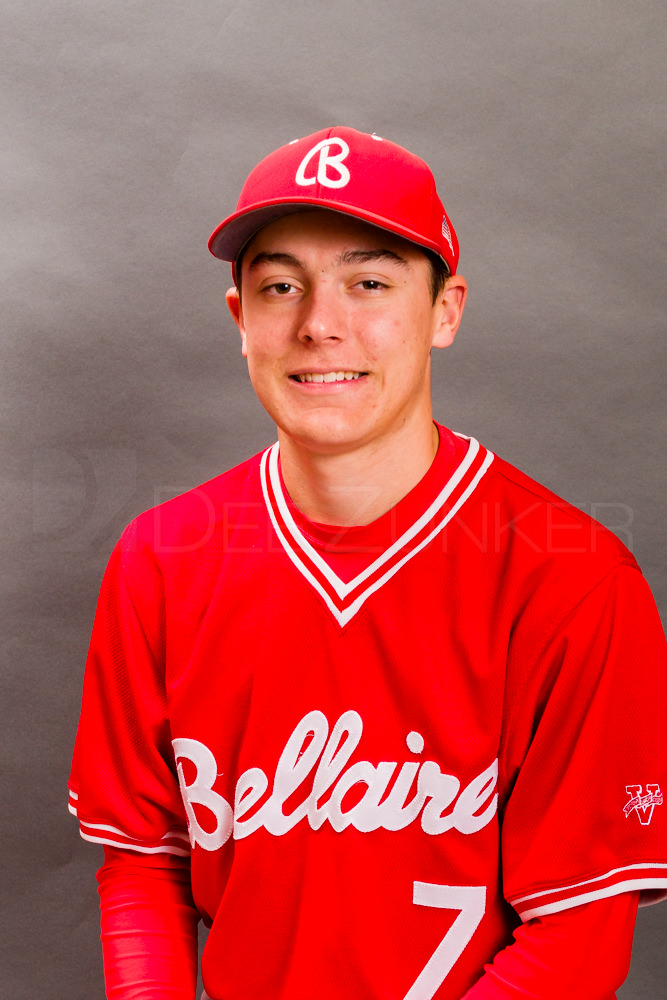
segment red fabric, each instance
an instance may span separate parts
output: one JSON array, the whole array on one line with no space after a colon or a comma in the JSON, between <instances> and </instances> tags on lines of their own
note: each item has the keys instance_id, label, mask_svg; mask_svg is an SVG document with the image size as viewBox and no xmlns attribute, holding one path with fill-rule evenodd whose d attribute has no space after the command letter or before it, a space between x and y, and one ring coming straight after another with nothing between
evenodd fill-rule
<instances>
[{"instance_id":1,"label":"red fabric","mask_svg":"<svg viewBox=\"0 0 667 1000\"><path fill-rule=\"evenodd\" d=\"M485 974L465 995L463 1000L596 1000L615 1000L615 991L624 981L630 965L632 938L639 896L638 891L618 895L531 920L514 931L514 943L497 954L492 964L485 966Z\"/></svg>"},{"instance_id":2,"label":"red fabric","mask_svg":"<svg viewBox=\"0 0 667 1000\"><path fill-rule=\"evenodd\" d=\"M667 883L664 803L650 789L665 787L664 707L667 675L661 667L664 645L657 614L631 556L614 537L471 442L441 505L438 494L394 552L352 588L341 588L325 562L287 521L275 450L139 518L125 533L105 576L91 648L70 794L85 838L138 851L186 856L193 839L191 884L198 910L212 926L202 963L209 996L293 1000L317 990L319 999L404 996L423 971L441 1000L460 1000L511 940L516 919L505 903L509 898L523 922L639 887L661 891Z\"/></svg>"},{"instance_id":3,"label":"red fabric","mask_svg":"<svg viewBox=\"0 0 667 1000\"><path fill-rule=\"evenodd\" d=\"M105 863L98 873L101 908L101 928L107 1000L173 1000L194 1000L197 980L197 925L199 917L192 901L190 885L189 860L166 855L139 855L105 846Z\"/></svg>"},{"instance_id":4,"label":"red fabric","mask_svg":"<svg viewBox=\"0 0 667 1000\"><path fill-rule=\"evenodd\" d=\"M99 873L105 975L108 1000L154 1000L157 991L162 1000L194 1000L197 971L197 915L190 894L188 861L169 856L141 855L105 846L105 864ZM499 952L476 985L465 994L464 1000L597 1000L611 1000L628 972L638 892L623 894L529 921L514 932L515 943Z\"/></svg>"}]
</instances>

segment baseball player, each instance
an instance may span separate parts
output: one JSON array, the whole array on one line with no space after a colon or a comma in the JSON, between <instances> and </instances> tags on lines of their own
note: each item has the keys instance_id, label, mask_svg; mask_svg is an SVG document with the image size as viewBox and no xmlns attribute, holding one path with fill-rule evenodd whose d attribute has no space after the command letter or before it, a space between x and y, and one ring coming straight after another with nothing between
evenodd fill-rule
<instances>
[{"instance_id":1,"label":"baseball player","mask_svg":"<svg viewBox=\"0 0 667 1000\"><path fill-rule=\"evenodd\" d=\"M627 973L636 906L667 897L667 786L665 641L653 601L632 554L610 533L475 441L432 422L429 353L451 344L461 320L468 288L458 272L458 240L424 161L380 136L334 127L288 143L253 169L236 208L209 241L212 254L233 264L234 286L227 295L254 389L279 429L277 443L235 469L138 517L124 532L106 571L93 630L69 799L84 838L106 846L99 876L107 995L116 1000L193 1000L196 989L196 926L200 918L210 927L201 967L209 1000L579 1000L610 1000Z\"/></svg>"}]
</instances>

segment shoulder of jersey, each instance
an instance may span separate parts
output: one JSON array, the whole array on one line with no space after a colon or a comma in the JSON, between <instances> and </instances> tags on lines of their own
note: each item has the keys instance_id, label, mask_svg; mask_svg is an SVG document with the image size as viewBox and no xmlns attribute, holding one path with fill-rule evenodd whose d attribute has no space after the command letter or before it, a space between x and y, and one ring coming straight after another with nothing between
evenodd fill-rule
<instances>
[{"instance_id":1,"label":"shoulder of jersey","mask_svg":"<svg viewBox=\"0 0 667 1000\"><path fill-rule=\"evenodd\" d=\"M212 537L230 514L237 516L244 504L256 504L259 488L259 468L262 452L233 468L138 515L128 526L123 533L120 544L124 552L135 551L146 546L153 549L176 553L198 548Z\"/></svg>"},{"instance_id":2,"label":"shoulder of jersey","mask_svg":"<svg viewBox=\"0 0 667 1000\"><path fill-rule=\"evenodd\" d=\"M515 526L519 533L528 535L543 543L545 552L555 554L559 552L574 557L579 556L587 559L593 556L600 569L604 568L605 562L611 568L621 562L639 568L631 552L614 533L591 516L553 492L503 459L496 456L491 469L495 475L490 479L488 486L496 491L507 509L503 515L507 518L513 518Z\"/></svg>"}]
</instances>

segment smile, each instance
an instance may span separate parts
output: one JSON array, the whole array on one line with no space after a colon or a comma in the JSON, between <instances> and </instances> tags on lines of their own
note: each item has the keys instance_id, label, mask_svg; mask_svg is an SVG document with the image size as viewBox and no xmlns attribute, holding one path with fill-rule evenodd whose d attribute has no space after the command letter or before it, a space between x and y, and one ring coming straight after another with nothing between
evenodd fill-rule
<instances>
[{"instance_id":1,"label":"smile","mask_svg":"<svg viewBox=\"0 0 667 1000\"><path fill-rule=\"evenodd\" d=\"M355 380L366 374L365 372L341 371L334 371L323 374L321 373L303 373L290 376L290 378L302 382L331 382L347 380Z\"/></svg>"}]
</instances>

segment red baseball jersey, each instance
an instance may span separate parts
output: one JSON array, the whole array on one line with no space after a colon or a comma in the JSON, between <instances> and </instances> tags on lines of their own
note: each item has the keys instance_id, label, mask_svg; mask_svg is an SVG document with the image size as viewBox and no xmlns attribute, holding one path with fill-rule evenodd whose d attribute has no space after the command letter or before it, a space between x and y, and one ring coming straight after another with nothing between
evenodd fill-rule
<instances>
[{"instance_id":1,"label":"red baseball jersey","mask_svg":"<svg viewBox=\"0 0 667 1000\"><path fill-rule=\"evenodd\" d=\"M114 551L102 587L91 645L70 792L84 838L141 852L190 855L194 900L211 929L202 962L205 987L212 1000L360 1000L459 1000L521 921L635 888L667 893L667 754L664 737L667 679L664 637L652 598L633 557L611 533L479 445L442 429L438 456L422 482L392 510L371 525L343 530L310 524L294 509L281 480L278 446L132 522Z\"/></svg>"}]
</instances>

